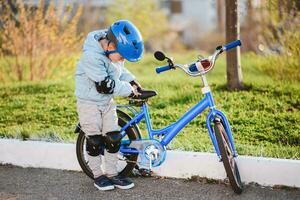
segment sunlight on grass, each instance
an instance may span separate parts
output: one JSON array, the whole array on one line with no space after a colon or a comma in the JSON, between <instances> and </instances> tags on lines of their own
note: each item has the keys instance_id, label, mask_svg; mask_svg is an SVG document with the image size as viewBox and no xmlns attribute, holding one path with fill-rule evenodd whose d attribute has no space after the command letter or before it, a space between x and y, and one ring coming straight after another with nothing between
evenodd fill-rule
<instances>
[{"instance_id":1,"label":"sunlight on grass","mask_svg":"<svg viewBox=\"0 0 300 200\"><path fill-rule=\"evenodd\" d=\"M225 112L230 121L233 132L238 153L242 155L249 155L273 157L300 159L300 85L294 82L279 81L263 73L260 68L264 63L263 57L248 55L243 55L242 62L245 90L234 92L226 91L226 85L225 56L221 56L217 63L215 68L208 76L208 80L211 86L216 104L219 109ZM73 131L78 120L76 110L76 100L74 94L74 85L73 74L76 66L65 66L60 73L65 75L52 81L34 82L8 83L0 85L0 136L4 137L26 139L75 142L77 136ZM153 55L147 54L140 63L127 63L127 67L134 73L144 88L155 89L159 95L149 100L151 119L152 117L153 128L158 129L174 122L203 97L201 93L201 81L199 77L194 78L186 75L181 70L173 70L159 74L155 74L155 67L166 64L154 60ZM193 151L199 151L214 152L205 124L205 113L197 117L182 130L171 143L169 148ZM170 54L179 63L189 63L197 57L197 52L191 52L184 54ZM126 99L117 98L118 103L124 104L128 103ZM140 127L144 135L146 136L145 125L143 122Z\"/></svg>"}]
</instances>

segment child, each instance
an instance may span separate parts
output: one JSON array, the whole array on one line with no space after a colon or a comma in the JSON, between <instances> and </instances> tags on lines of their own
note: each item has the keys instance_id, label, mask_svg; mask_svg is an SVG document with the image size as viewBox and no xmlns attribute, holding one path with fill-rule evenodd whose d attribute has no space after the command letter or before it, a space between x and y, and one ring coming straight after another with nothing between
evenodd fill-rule
<instances>
[{"instance_id":1,"label":"child","mask_svg":"<svg viewBox=\"0 0 300 200\"><path fill-rule=\"evenodd\" d=\"M100 190L111 190L115 188L128 189L134 187L134 183L127 178L118 176L117 167L117 155L119 150L121 137L119 130L116 109L116 105L113 99L114 96L120 96L127 97L140 95L137 91L141 89L139 84L135 81L135 77L123 66L125 59L131 62L135 62L141 59L144 46L140 31L129 21L123 19L112 24L108 30L99 30L89 33L84 43L82 55L77 66L77 70L75 75L76 79L77 110L82 130L85 132L87 139L86 147L88 155L89 166L93 173L95 181L94 186ZM105 144L104 157L100 156L100 145Z\"/></svg>"}]
</instances>

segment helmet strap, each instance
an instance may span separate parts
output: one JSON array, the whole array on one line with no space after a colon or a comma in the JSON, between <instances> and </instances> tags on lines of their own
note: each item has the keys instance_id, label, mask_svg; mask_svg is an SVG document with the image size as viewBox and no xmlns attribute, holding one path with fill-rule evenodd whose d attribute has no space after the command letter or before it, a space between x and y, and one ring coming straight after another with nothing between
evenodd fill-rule
<instances>
[{"instance_id":1,"label":"helmet strap","mask_svg":"<svg viewBox=\"0 0 300 200\"><path fill-rule=\"evenodd\" d=\"M105 56L109 57L110 54L118 53L118 51L116 50L108 51L110 50L105 50L104 54L105 52ZM108 48L111 42L111 41L108 40L107 48Z\"/></svg>"},{"instance_id":2,"label":"helmet strap","mask_svg":"<svg viewBox=\"0 0 300 200\"><path fill-rule=\"evenodd\" d=\"M105 53L105 54L107 57L111 54L118 53L118 52L119 51L115 50L110 51L106 50Z\"/></svg>"}]
</instances>

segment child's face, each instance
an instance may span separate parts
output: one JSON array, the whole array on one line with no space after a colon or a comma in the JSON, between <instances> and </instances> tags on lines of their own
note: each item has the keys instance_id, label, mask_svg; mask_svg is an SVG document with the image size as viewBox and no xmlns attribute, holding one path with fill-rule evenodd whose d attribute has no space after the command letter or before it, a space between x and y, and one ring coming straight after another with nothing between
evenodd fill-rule
<instances>
[{"instance_id":1,"label":"child's face","mask_svg":"<svg viewBox=\"0 0 300 200\"><path fill-rule=\"evenodd\" d=\"M117 62L124 61L124 58L118 53L113 53L108 56L111 61L113 62ZM116 48L114 44L112 43L110 43L108 47L108 50L111 51L116 50Z\"/></svg>"},{"instance_id":2,"label":"child's face","mask_svg":"<svg viewBox=\"0 0 300 200\"><path fill-rule=\"evenodd\" d=\"M114 53L109 55L109 59L113 62L117 62L124 61L124 58L118 53Z\"/></svg>"}]
</instances>

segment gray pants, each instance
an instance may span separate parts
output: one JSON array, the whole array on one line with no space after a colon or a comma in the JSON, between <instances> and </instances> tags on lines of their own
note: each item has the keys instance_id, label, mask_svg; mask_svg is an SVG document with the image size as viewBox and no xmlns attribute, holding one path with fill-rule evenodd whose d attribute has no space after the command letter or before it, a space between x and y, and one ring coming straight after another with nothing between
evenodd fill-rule
<instances>
[{"instance_id":1,"label":"gray pants","mask_svg":"<svg viewBox=\"0 0 300 200\"><path fill-rule=\"evenodd\" d=\"M77 102L77 110L81 127L87 136L96 135L101 135L105 136L107 132L116 131L120 129L118 126L118 120L116 110L116 105L113 99L110 103L104 106L94 105L96 104L90 104L79 102ZM94 156L87 155L88 160L89 162L89 166L92 171L95 179L100 176L103 175L110 177L114 176L118 174L117 168L118 156L117 158L118 153L108 153L105 149L104 155Z\"/></svg>"}]
</instances>

